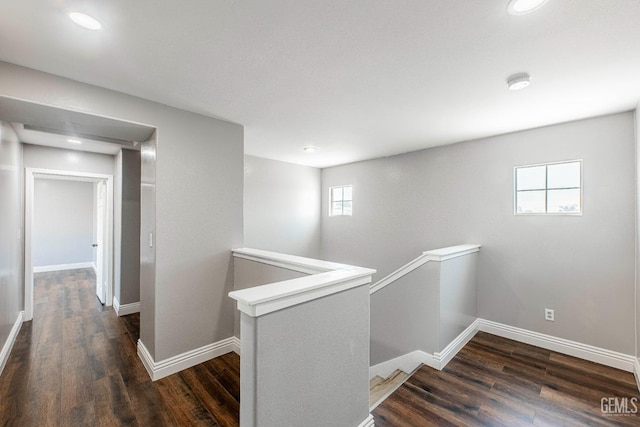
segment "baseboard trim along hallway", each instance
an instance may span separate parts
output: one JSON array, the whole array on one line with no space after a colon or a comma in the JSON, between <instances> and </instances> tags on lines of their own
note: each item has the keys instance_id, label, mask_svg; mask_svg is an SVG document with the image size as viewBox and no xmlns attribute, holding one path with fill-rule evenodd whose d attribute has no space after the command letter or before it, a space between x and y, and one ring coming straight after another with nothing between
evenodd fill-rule
<instances>
[{"instance_id":1,"label":"baseboard trim along hallway","mask_svg":"<svg viewBox=\"0 0 640 427\"><path fill-rule=\"evenodd\" d=\"M53 265L33 267L33 272L36 273L49 272L69 270L88 268L92 268L95 272L96 268L95 263L91 262L80 262L82 263L61 264L57 265Z\"/></svg>"},{"instance_id":2,"label":"baseboard trim along hallway","mask_svg":"<svg viewBox=\"0 0 640 427\"><path fill-rule=\"evenodd\" d=\"M151 379L155 381L175 373L231 352L235 352L237 344L235 337L231 337L181 354L180 354L158 362L155 362L141 340L138 340L137 351L140 358Z\"/></svg>"},{"instance_id":3,"label":"baseboard trim along hallway","mask_svg":"<svg viewBox=\"0 0 640 427\"><path fill-rule=\"evenodd\" d=\"M374 427L374 419L372 415L370 413L369 416L361 423L356 427Z\"/></svg>"},{"instance_id":4,"label":"baseboard trim along hallway","mask_svg":"<svg viewBox=\"0 0 640 427\"><path fill-rule=\"evenodd\" d=\"M23 322L24 316L24 311L20 311L14 324L4 344L0 353L0 374L2 374L14 344L19 333Z\"/></svg>"},{"instance_id":5,"label":"baseboard trim along hallway","mask_svg":"<svg viewBox=\"0 0 640 427\"><path fill-rule=\"evenodd\" d=\"M435 369L442 370L446 365L479 330L484 332L543 348L629 372L635 372L640 391L640 362L633 356L536 332L531 331L478 318L455 339L441 352L430 354L421 350L417 350L370 367L370 379L378 376L385 378L397 369L407 372L412 372L422 364L429 366Z\"/></svg>"},{"instance_id":6,"label":"baseboard trim along hallway","mask_svg":"<svg viewBox=\"0 0 640 427\"><path fill-rule=\"evenodd\" d=\"M140 311L140 302L137 302L125 304L120 304L120 303L117 297L113 297L113 307L118 317L119 316L123 316L141 312Z\"/></svg>"},{"instance_id":7,"label":"baseboard trim along hallway","mask_svg":"<svg viewBox=\"0 0 640 427\"><path fill-rule=\"evenodd\" d=\"M621 353L573 341L548 335L527 330L482 319L478 319L479 326L479 330L485 332L524 343L572 356L629 372L634 372L634 356Z\"/></svg>"},{"instance_id":8,"label":"baseboard trim along hallway","mask_svg":"<svg viewBox=\"0 0 640 427\"><path fill-rule=\"evenodd\" d=\"M436 369L442 370L455 356L474 336L479 329L479 324L481 319L477 319L473 322L440 352L433 353L433 357L436 365Z\"/></svg>"}]
</instances>

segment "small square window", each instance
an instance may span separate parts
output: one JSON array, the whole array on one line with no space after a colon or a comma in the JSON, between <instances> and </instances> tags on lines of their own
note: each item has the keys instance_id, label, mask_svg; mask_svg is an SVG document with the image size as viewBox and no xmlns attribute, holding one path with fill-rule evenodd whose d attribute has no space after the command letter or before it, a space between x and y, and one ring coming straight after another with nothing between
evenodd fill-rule
<instances>
[{"instance_id":1,"label":"small square window","mask_svg":"<svg viewBox=\"0 0 640 427\"><path fill-rule=\"evenodd\" d=\"M515 181L515 187L514 208L515 214L582 214L582 160L573 161L538 165L516 167L514 171Z\"/></svg>"},{"instance_id":2,"label":"small square window","mask_svg":"<svg viewBox=\"0 0 640 427\"><path fill-rule=\"evenodd\" d=\"M352 216L352 206L353 202L352 197L352 185L348 185L344 186L330 187L330 209L329 216Z\"/></svg>"}]
</instances>

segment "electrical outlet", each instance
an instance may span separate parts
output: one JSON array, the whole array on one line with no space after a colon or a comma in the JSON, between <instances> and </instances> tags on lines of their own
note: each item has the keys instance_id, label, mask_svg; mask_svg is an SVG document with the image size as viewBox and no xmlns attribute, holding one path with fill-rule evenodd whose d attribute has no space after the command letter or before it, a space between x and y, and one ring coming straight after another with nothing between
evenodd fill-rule
<instances>
[{"instance_id":1,"label":"electrical outlet","mask_svg":"<svg viewBox=\"0 0 640 427\"><path fill-rule=\"evenodd\" d=\"M545 320L550 321L554 321L554 311L555 310L546 308L545 311Z\"/></svg>"}]
</instances>

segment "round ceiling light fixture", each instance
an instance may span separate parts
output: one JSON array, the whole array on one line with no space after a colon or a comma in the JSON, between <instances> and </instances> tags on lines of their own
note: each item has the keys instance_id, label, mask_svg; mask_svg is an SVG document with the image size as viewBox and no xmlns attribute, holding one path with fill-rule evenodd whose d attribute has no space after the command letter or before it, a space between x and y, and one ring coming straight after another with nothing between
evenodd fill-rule
<instances>
[{"instance_id":1,"label":"round ceiling light fixture","mask_svg":"<svg viewBox=\"0 0 640 427\"><path fill-rule=\"evenodd\" d=\"M102 24L96 19L86 14L78 12L73 12L69 14L70 19L78 25L86 29L93 30L99 30L102 28Z\"/></svg>"},{"instance_id":2,"label":"round ceiling light fixture","mask_svg":"<svg viewBox=\"0 0 640 427\"><path fill-rule=\"evenodd\" d=\"M542 7L549 0L510 0L508 4L507 9L508 13L512 15L522 15L530 13Z\"/></svg>"},{"instance_id":3,"label":"round ceiling light fixture","mask_svg":"<svg viewBox=\"0 0 640 427\"><path fill-rule=\"evenodd\" d=\"M319 147L311 145L309 145L304 147L303 146L303 151L307 152L308 153L313 153L319 151Z\"/></svg>"},{"instance_id":4,"label":"round ceiling light fixture","mask_svg":"<svg viewBox=\"0 0 640 427\"><path fill-rule=\"evenodd\" d=\"M530 85L531 78L528 73L518 73L511 76L507 79L507 85L509 90L514 91L522 90Z\"/></svg>"}]
</instances>

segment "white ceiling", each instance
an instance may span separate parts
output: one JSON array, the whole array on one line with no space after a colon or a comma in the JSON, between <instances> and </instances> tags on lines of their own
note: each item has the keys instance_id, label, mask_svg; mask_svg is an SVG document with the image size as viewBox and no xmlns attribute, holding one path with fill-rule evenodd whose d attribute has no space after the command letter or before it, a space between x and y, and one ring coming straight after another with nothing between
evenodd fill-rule
<instances>
[{"instance_id":1,"label":"white ceiling","mask_svg":"<svg viewBox=\"0 0 640 427\"><path fill-rule=\"evenodd\" d=\"M248 154L320 167L356 161L598 115L634 109L640 99L640 0L550 0L544 8L525 16L511 16L506 12L507 0L215 0L160 2L153 0L0 0L0 59L245 125L245 150ZM87 11L102 21L105 28L97 33L84 30L72 23L65 15L71 10ZM520 92L508 92L505 78L522 70L532 74L532 86ZM301 151L308 144L319 146L321 151L312 154Z\"/></svg>"}]
</instances>

